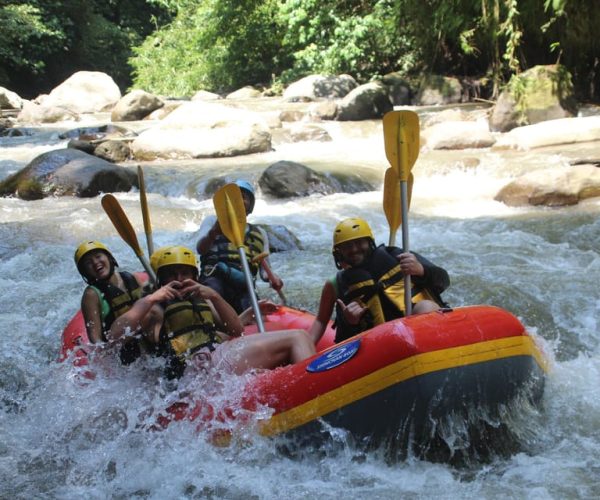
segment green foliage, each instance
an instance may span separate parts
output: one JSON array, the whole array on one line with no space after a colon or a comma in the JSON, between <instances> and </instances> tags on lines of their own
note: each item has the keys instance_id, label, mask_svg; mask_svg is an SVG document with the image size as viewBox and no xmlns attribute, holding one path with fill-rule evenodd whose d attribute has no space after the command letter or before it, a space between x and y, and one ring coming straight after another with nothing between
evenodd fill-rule
<instances>
[{"instance_id":1,"label":"green foliage","mask_svg":"<svg viewBox=\"0 0 600 500\"><path fill-rule=\"evenodd\" d=\"M153 27L150 21L163 22L167 14L155 6L149 6L145 0L0 0L0 69L0 85L8 87L24 95L34 95L38 92L47 90L80 69L106 71L121 85L128 84L130 77L130 69L127 65L127 60L131 53L131 45L140 43Z\"/></svg>"},{"instance_id":2,"label":"green foliage","mask_svg":"<svg viewBox=\"0 0 600 500\"><path fill-rule=\"evenodd\" d=\"M278 23L277 0L248 0L243 3L233 3L226 0L186 1L179 5L177 15L171 24L153 34L139 47L135 49L135 56L130 61L134 69L136 85L150 91L170 95L189 96L199 89L224 92L244 85L269 82L283 58L279 41L283 35Z\"/></svg>"},{"instance_id":3,"label":"green foliage","mask_svg":"<svg viewBox=\"0 0 600 500\"><path fill-rule=\"evenodd\" d=\"M109 73L123 89L131 84L132 71L135 85L160 94L188 96L200 89L225 92L250 84L270 84L275 89L310 73L338 74L347 72L363 83L395 70L408 78L424 73L484 76L493 82L494 95L509 77L533 65L560 62L571 71L582 95L600 98L599 39L596 33L600 15L596 0L248 0L239 3L229 0L0 0L0 84L17 91L27 87L29 94L48 90L78 69L97 70Z\"/></svg>"},{"instance_id":4,"label":"green foliage","mask_svg":"<svg viewBox=\"0 0 600 500\"><path fill-rule=\"evenodd\" d=\"M282 80L288 82L310 73L320 73L329 74L350 73L360 81L367 81L377 75L398 69L409 70L414 62L411 49L414 48L414 40L402 30L397 2L387 0L369 1L350 1L340 2L333 0L318 1L312 0L287 0L282 2L281 15L286 24L286 35L283 41L284 48L293 55L293 66L283 73Z\"/></svg>"},{"instance_id":5,"label":"green foliage","mask_svg":"<svg viewBox=\"0 0 600 500\"><path fill-rule=\"evenodd\" d=\"M21 68L29 70L32 74L38 74L44 67L44 59L64 41L66 35L61 31L57 18L47 19L38 5L14 3L5 3L0 8L0 67L10 70Z\"/></svg>"}]
</instances>

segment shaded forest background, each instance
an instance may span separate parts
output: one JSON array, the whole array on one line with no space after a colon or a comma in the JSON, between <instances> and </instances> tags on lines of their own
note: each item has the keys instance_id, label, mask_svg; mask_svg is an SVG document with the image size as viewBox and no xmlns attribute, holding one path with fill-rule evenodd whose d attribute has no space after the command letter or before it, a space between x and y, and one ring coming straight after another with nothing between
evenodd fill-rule
<instances>
[{"instance_id":1,"label":"shaded forest background","mask_svg":"<svg viewBox=\"0 0 600 500\"><path fill-rule=\"evenodd\" d=\"M202 89L222 94L247 85L261 85L276 90L310 73L334 74L349 73L362 83L395 70L410 79L430 72L478 80L483 97L493 98L512 75L533 66L560 62L570 71L579 101L600 101L600 39L596 31L600 26L600 2L594 0L243 0L40 0L18 1L0 0L0 85L29 98L46 93L77 70L103 71L111 75L124 92L131 86L167 96L186 97Z\"/></svg>"}]
</instances>

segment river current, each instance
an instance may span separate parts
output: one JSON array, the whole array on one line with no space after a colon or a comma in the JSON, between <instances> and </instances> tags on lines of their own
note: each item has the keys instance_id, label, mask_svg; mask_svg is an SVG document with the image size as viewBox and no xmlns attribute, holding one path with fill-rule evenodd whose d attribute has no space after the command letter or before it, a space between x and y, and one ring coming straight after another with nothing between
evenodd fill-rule
<instances>
[{"instance_id":1,"label":"river current","mask_svg":"<svg viewBox=\"0 0 600 500\"><path fill-rule=\"evenodd\" d=\"M105 242L113 251L122 269L137 270L141 267L101 209L100 198L51 198L32 202L0 197L0 403L0 498L268 498L499 498L599 498L600 490L600 198L566 208L510 208L492 199L500 188L522 172L548 167L565 168L570 157L598 154L600 143L590 143L549 150L498 152L490 150L422 151L414 168L415 182L409 221L411 247L447 269L453 284L443 297L452 305L493 304L513 312L541 342L551 363L541 410L527 409L531 422L520 449L512 454L456 466L416 459L391 460L378 451L363 452L340 429L323 428L327 444L288 453L285 440L258 437L244 429L230 447L215 447L188 422L177 423L161 433L143 430L146 416L167 398L146 366L119 367L115 360L104 359L96 380L84 382L70 363L57 363L62 329L78 308L84 285L73 264L73 250L81 240L91 238ZM272 254L272 266L285 282L284 292L292 305L315 312L323 282L335 272L331 251L331 231L338 220L353 215L369 220L379 242L388 242L388 226L382 210L382 182L386 164L380 120L355 123L325 123L333 142L275 143L273 152L233 158L143 163L155 243L195 245L197 229L205 215L213 213L212 202L203 195L206 183L216 176L241 177L255 182L266 167L279 160L297 161L322 172L354 172L377 187L376 191L351 194L318 195L284 201L265 198L260 192L250 221L286 225L303 242L304 250ZM57 133L82 125L78 123L37 130L32 137L0 138L0 178L5 178L45 151L65 145ZM145 247L138 192L116 194L138 232L139 242ZM243 387L243 380L217 380L215 384L229 394ZM259 294L277 300L275 293L260 283Z\"/></svg>"}]
</instances>

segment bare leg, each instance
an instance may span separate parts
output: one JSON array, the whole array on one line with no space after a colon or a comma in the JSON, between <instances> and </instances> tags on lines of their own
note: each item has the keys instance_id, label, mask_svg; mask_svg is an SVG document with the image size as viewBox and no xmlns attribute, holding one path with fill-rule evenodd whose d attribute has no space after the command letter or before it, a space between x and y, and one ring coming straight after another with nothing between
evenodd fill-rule
<instances>
[{"instance_id":1,"label":"bare leg","mask_svg":"<svg viewBox=\"0 0 600 500\"><path fill-rule=\"evenodd\" d=\"M214 361L217 366L222 361L227 364L232 373L241 374L250 369L254 368L271 369L286 364L299 362L315 354L315 348L307 333L303 330L286 330L248 336L221 344L213 354Z\"/></svg>"}]
</instances>

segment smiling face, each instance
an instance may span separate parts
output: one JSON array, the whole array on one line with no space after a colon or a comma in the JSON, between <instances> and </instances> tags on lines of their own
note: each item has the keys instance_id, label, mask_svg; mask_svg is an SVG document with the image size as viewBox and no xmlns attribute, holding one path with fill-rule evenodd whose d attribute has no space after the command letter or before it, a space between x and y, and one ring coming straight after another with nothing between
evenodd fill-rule
<instances>
[{"instance_id":1,"label":"smiling face","mask_svg":"<svg viewBox=\"0 0 600 500\"><path fill-rule=\"evenodd\" d=\"M81 268L86 277L92 281L107 280L111 277L112 271L111 263L109 257L105 251L99 249L88 252L81 258Z\"/></svg>"},{"instance_id":2,"label":"smiling face","mask_svg":"<svg viewBox=\"0 0 600 500\"><path fill-rule=\"evenodd\" d=\"M351 266L357 266L365 262L372 252L370 239L366 237L362 238L359 238L341 243L335 247L342 261Z\"/></svg>"},{"instance_id":3,"label":"smiling face","mask_svg":"<svg viewBox=\"0 0 600 500\"><path fill-rule=\"evenodd\" d=\"M182 282L187 279L191 279L195 280L197 276L197 269L189 265L181 264L171 264L163 267L159 269L159 278L161 285L165 285L174 281Z\"/></svg>"}]
</instances>

